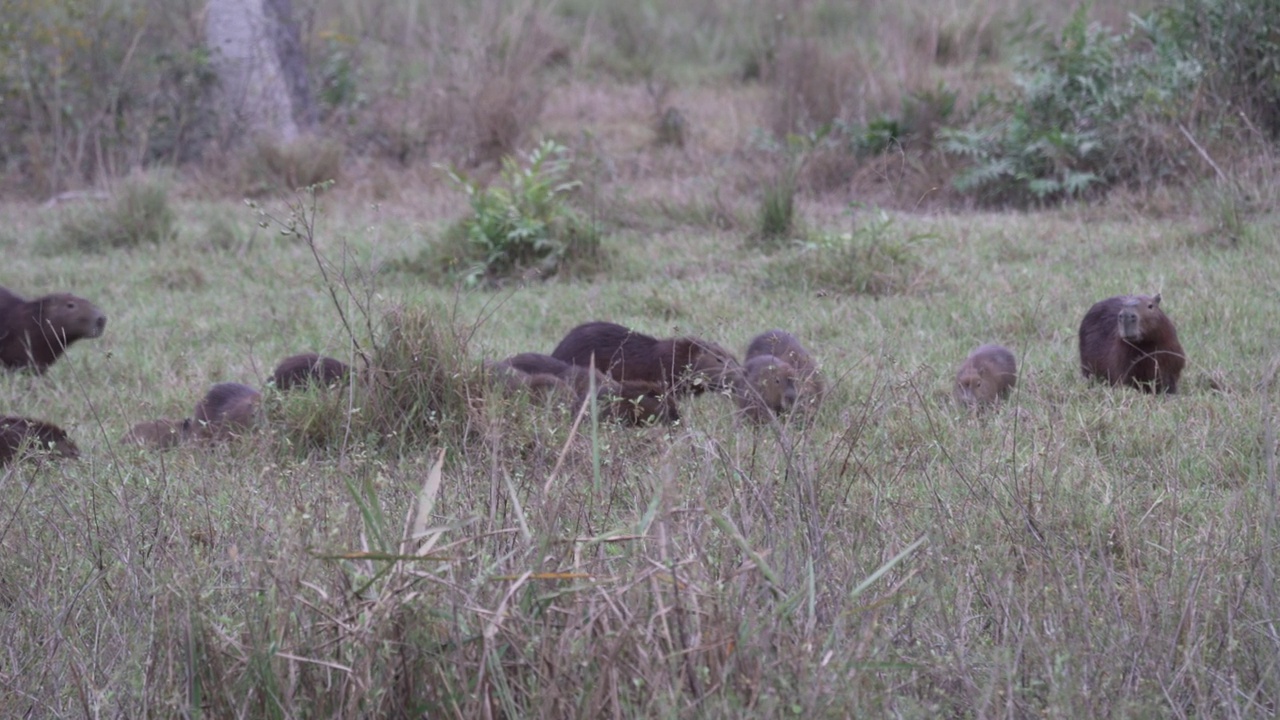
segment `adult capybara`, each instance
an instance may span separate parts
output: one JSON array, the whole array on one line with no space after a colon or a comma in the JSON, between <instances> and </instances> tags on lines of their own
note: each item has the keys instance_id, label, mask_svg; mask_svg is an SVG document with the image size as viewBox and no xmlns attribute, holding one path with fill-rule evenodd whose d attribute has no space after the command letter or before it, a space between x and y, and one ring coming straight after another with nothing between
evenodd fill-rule
<instances>
[{"instance_id":1,"label":"adult capybara","mask_svg":"<svg viewBox=\"0 0 1280 720\"><path fill-rule=\"evenodd\" d=\"M304 353L286 357L276 367L272 375L272 382L277 389L283 391L315 384L324 387L329 387L346 382L350 371L349 365L336 359L314 353Z\"/></svg>"},{"instance_id":2,"label":"adult capybara","mask_svg":"<svg viewBox=\"0 0 1280 720\"><path fill-rule=\"evenodd\" d=\"M1186 363L1185 353L1178 340L1174 324L1160 308L1161 295L1141 295L1116 296L1095 303L1086 314L1080 326L1079 339L1081 369L1085 377L1104 379L1114 385L1127 384L1148 392L1176 393L1180 375Z\"/></svg>"},{"instance_id":3,"label":"adult capybara","mask_svg":"<svg viewBox=\"0 0 1280 720\"><path fill-rule=\"evenodd\" d=\"M68 346L80 339L95 338L102 335L107 321L105 314L88 300L66 293L52 294L28 301L5 289L0 288L0 362L8 369L32 368L36 373L42 373L60 357Z\"/></svg>"},{"instance_id":4,"label":"adult capybara","mask_svg":"<svg viewBox=\"0 0 1280 720\"><path fill-rule=\"evenodd\" d=\"M120 439L122 444L133 444L156 449L166 449L175 447L191 437L194 433L193 427L194 423L189 417L182 420L160 419L138 423Z\"/></svg>"},{"instance_id":5,"label":"adult capybara","mask_svg":"<svg viewBox=\"0 0 1280 720\"><path fill-rule=\"evenodd\" d=\"M984 344L972 351L957 370L953 394L956 401L973 409L989 406L1007 397L1017 381L1016 359L1010 350L998 344Z\"/></svg>"},{"instance_id":6,"label":"adult capybara","mask_svg":"<svg viewBox=\"0 0 1280 720\"><path fill-rule=\"evenodd\" d=\"M31 454L50 454L71 458L79 457L79 450L63 429L54 424L29 418L12 416L0 416L0 467L18 458L24 449Z\"/></svg>"},{"instance_id":7,"label":"adult capybara","mask_svg":"<svg viewBox=\"0 0 1280 720\"><path fill-rule=\"evenodd\" d=\"M582 324L572 329L552 352L554 358L579 366L593 366L619 382L636 381L660 384L667 391L678 395L699 394L707 390L733 389L741 379L742 367L730 352L711 342L691 337L679 337L660 340L615 323L598 321Z\"/></svg>"},{"instance_id":8,"label":"adult capybara","mask_svg":"<svg viewBox=\"0 0 1280 720\"><path fill-rule=\"evenodd\" d=\"M219 383L214 385L195 407L192 425L197 435L207 438L223 439L244 434L256 424L262 394L252 387L238 383Z\"/></svg>"},{"instance_id":9,"label":"adult capybara","mask_svg":"<svg viewBox=\"0 0 1280 720\"><path fill-rule=\"evenodd\" d=\"M759 423L765 423L772 419L789 413L795 405L800 394L798 372L785 360L769 354L754 355L746 361L744 367L745 380L743 386L734 394L740 409L747 418Z\"/></svg>"},{"instance_id":10,"label":"adult capybara","mask_svg":"<svg viewBox=\"0 0 1280 720\"><path fill-rule=\"evenodd\" d=\"M781 329L773 329L760 334L751 340L745 353L744 362L760 356L772 356L782 361L793 370L796 383L796 394L795 405L808 410L814 409L820 402L824 394L825 388L824 380L813 357L794 335Z\"/></svg>"},{"instance_id":11,"label":"adult capybara","mask_svg":"<svg viewBox=\"0 0 1280 720\"><path fill-rule=\"evenodd\" d=\"M618 382L594 367L578 366L541 353L522 353L486 366L510 388L526 387L532 391L554 392L558 398L563 396L557 383L564 384L573 394L575 410L590 397L593 387L604 417L635 425L655 421L670 424L680 419L673 396L660 384L641 381Z\"/></svg>"}]
</instances>

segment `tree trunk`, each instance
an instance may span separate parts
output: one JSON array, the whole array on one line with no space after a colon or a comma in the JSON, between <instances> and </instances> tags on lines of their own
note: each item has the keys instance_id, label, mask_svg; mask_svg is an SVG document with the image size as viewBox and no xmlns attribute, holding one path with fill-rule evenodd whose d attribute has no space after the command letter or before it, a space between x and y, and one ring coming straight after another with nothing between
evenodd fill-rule
<instances>
[{"instance_id":1,"label":"tree trunk","mask_svg":"<svg viewBox=\"0 0 1280 720\"><path fill-rule=\"evenodd\" d=\"M284 142L292 141L313 123L315 115L297 24L293 22L290 0L209 0L207 7L206 38L212 62L221 82L223 102L232 124L231 137L257 136Z\"/></svg>"}]
</instances>

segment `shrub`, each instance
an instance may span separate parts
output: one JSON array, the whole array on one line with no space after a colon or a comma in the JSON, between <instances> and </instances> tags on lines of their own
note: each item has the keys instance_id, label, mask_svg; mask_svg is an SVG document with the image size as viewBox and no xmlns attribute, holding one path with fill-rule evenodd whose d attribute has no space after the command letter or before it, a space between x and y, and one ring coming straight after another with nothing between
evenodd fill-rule
<instances>
[{"instance_id":1,"label":"shrub","mask_svg":"<svg viewBox=\"0 0 1280 720\"><path fill-rule=\"evenodd\" d=\"M918 284L921 278L922 264L914 246L931 236L921 234L899 235L887 213L880 209L873 219L850 232L830 232L816 233L796 247L794 252L778 256L768 266L766 272L771 281L781 285L793 284L802 279L812 288L833 292L881 296L906 292Z\"/></svg>"},{"instance_id":2,"label":"shrub","mask_svg":"<svg viewBox=\"0 0 1280 720\"><path fill-rule=\"evenodd\" d=\"M1208 105L1222 114L1214 120L1224 120L1240 111L1272 139L1280 138L1280 36L1276 30L1280 25L1280 6L1272 0L1182 0L1155 13L1148 24L1150 31L1165 33L1179 49L1205 69L1205 90L1213 101Z\"/></svg>"},{"instance_id":3,"label":"shrub","mask_svg":"<svg viewBox=\"0 0 1280 720\"><path fill-rule=\"evenodd\" d=\"M127 248L147 244L158 245L176 237L176 221L165 184L157 178L133 179L123 184L107 204L99 205L86 205L70 209L57 227L55 236L47 238L44 244L47 249L54 252L95 252L116 248Z\"/></svg>"},{"instance_id":4,"label":"shrub","mask_svg":"<svg viewBox=\"0 0 1280 720\"><path fill-rule=\"evenodd\" d=\"M946 128L938 132L944 151L968 159L971 165L955 177L954 187L990 203L1021 205L1078 197L1121 181L1141 183L1167 174L1182 163L1182 143L1159 142L1179 111L1179 98L1193 86L1199 74L1199 66L1181 60L1161 36L1147 36L1148 44L1137 50L1135 30L1120 35L1086 22L1086 6L1080 7L1065 26L1060 38L1045 41L1040 53L1023 61L1023 70L1016 78L1018 90L1012 97L987 96L979 104L978 122L966 129Z\"/></svg>"},{"instance_id":5,"label":"shrub","mask_svg":"<svg viewBox=\"0 0 1280 720\"><path fill-rule=\"evenodd\" d=\"M568 268L591 268L600 256L600 237L596 227L567 204L567 196L581 184L566 178L571 161L565 148L551 141L545 141L527 155L523 167L511 156L503 157L500 183L484 188L455 168L448 169L448 175L468 196L473 213L446 232L445 250L456 250L456 254L444 253L448 262L469 263L463 273L467 285L475 285L484 280L494 282L532 269L546 277Z\"/></svg>"}]
</instances>

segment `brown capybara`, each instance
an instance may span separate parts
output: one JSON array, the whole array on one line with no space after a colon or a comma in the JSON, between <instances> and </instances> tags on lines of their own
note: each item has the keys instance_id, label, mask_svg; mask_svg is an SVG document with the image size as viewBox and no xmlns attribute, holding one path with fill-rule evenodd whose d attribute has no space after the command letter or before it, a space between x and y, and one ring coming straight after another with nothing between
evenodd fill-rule
<instances>
[{"instance_id":1,"label":"brown capybara","mask_svg":"<svg viewBox=\"0 0 1280 720\"><path fill-rule=\"evenodd\" d=\"M953 393L955 400L973 410L992 405L1008 396L1017 381L1016 358L1010 350L998 344L984 344L972 351L962 363L956 375Z\"/></svg>"},{"instance_id":2,"label":"brown capybara","mask_svg":"<svg viewBox=\"0 0 1280 720\"><path fill-rule=\"evenodd\" d=\"M80 339L101 337L108 319L101 310L85 299L66 293L52 294L28 301L1 287L0 298L0 362L8 369L30 368L40 375L61 356L68 346Z\"/></svg>"},{"instance_id":3,"label":"brown capybara","mask_svg":"<svg viewBox=\"0 0 1280 720\"><path fill-rule=\"evenodd\" d=\"M79 457L79 450L63 429L54 424L29 418L12 416L0 416L0 466L4 466L18 458L24 449L33 455L51 454L69 458Z\"/></svg>"},{"instance_id":4,"label":"brown capybara","mask_svg":"<svg viewBox=\"0 0 1280 720\"><path fill-rule=\"evenodd\" d=\"M244 434L256 424L262 394L252 387L238 383L219 383L214 385L195 407L192 424L195 434L205 438L224 439Z\"/></svg>"},{"instance_id":5,"label":"brown capybara","mask_svg":"<svg viewBox=\"0 0 1280 720\"><path fill-rule=\"evenodd\" d=\"M796 397L794 405L811 411L820 403L825 391L823 378L812 356L794 335L784 330L774 329L757 335L749 344L745 353L744 362L760 356L772 356L782 361L793 370L796 383Z\"/></svg>"},{"instance_id":6,"label":"brown capybara","mask_svg":"<svg viewBox=\"0 0 1280 720\"><path fill-rule=\"evenodd\" d=\"M283 391L314 384L324 387L330 387L347 382L350 369L348 365L336 359L313 353L304 353L290 356L281 361L273 371L272 382L277 389Z\"/></svg>"},{"instance_id":7,"label":"brown capybara","mask_svg":"<svg viewBox=\"0 0 1280 720\"><path fill-rule=\"evenodd\" d=\"M759 423L767 423L773 418L787 414L793 409L800 394L800 383L797 372L789 363L774 355L763 354L750 357L744 364L745 381L734 395L740 409L747 418Z\"/></svg>"},{"instance_id":8,"label":"brown capybara","mask_svg":"<svg viewBox=\"0 0 1280 720\"><path fill-rule=\"evenodd\" d=\"M1161 295L1141 295L1116 296L1095 303L1085 315L1079 330L1080 363L1084 376L1107 380L1113 385L1126 384L1148 392L1176 393L1180 375L1186 363L1185 353L1179 342L1174 324L1160 308Z\"/></svg>"},{"instance_id":9,"label":"brown capybara","mask_svg":"<svg viewBox=\"0 0 1280 720\"><path fill-rule=\"evenodd\" d=\"M189 418L181 420L160 419L138 423L120 439L122 444L133 444L156 449L166 449L174 447L182 443L193 435L193 421Z\"/></svg>"},{"instance_id":10,"label":"brown capybara","mask_svg":"<svg viewBox=\"0 0 1280 720\"><path fill-rule=\"evenodd\" d=\"M714 343L691 337L679 337L660 340L615 323L595 321L576 326L566 335L551 354L554 358L579 366L593 366L619 382L637 381L660 384L667 392L673 392L678 396L701 393L707 390L733 389L741 379L742 368L732 354Z\"/></svg>"},{"instance_id":11,"label":"brown capybara","mask_svg":"<svg viewBox=\"0 0 1280 720\"><path fill-rule=\"evenodd\" d=\"M618 382L595 368L574 365L541 353L521 353L505 360L488 365L489 369L506 382L509 388L527 387L532 390L545 388L563 396L553 380L571 389L574 401L572 406L575 410L587 400L594 387L604 417L635 425L652 421L672 423L680 418L673 398L658 384L639 381Z\"/></svg>"}]
</instances>

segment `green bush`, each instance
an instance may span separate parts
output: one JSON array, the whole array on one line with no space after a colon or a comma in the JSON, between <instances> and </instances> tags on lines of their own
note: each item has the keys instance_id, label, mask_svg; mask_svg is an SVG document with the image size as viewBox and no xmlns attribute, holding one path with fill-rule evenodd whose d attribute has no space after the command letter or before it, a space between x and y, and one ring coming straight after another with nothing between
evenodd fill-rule
<instances>
[{"instance_id":1,"label":"green bush","mask_svg":"<svg viewBox=\"0 0 1280 720\"><path fill-rule=\"evenodd\" d=\"M1240 111L1272 139L1280 138L1280 5L1273 0L1182 0L1156 12L1148 22L1153 32L1161 32L1189 58L1205 69L1204 90L1213 101L1208 105L1222 114L1213 120L1234 120L1231 116Z\"/></svg>"},{"instance_id":2,"label":"green bush","mask_svg":"<svg viewBox=\"0 0 1280 720\"><path fill-rule=\"evenodd\" d=\"M150 178L130 181L124 184L108 203L100 205L92 204L73 208L64 215L53 236L44 239L44 247L53 252L96 252L116 248L128 248L147 244L158 245L171 240L176 236L176 218L164 183L160 179Z\"/></svg>"},{"instance_id":3,"label":"green bush","mask_svg":"<svg viewBox=\"0 0 1280 720\"><path fill-rule=\"evenodd\" d=\"M1087 22L1084 5L1072 17L1058 38L1046 39L1039 53L1023 60L1023 70L1016 78L1018 89L1011 97L985 96L969 128L944 128L938 132L943 151L966 158L970 164L953 181L956 188L989 203L1020 205L1051 202L1087 195L1119 182L1143 183L1169 174L1182 167L1186 143L1166 141L1179 118L1181 98L1195 86L1200 74L1199 65L1188 61L1153 26L1137 23L1128 33L1118 34Z\"/></svg>"},{"instance_id":4,"label":"green bush","mask_svg":"<svg viewBox=\"0 0 1280 720\"><path fill-rule=\"evenodd\" d=\"M923 266L915 246L931 236L920 234L900 235L889 215L880 209L870 221L862 224L850 232L831 232L815 233L805 241L797 244L794 252L777 256L767 267L766 273L771 282L783 286L793 286L798 281L803 281L811 288L831 292L880 296L909 292L922 280Z\"/></svg>"},{"instance_id":5,"label":"green bush","mask_svg":"<svg viewBox=\"0 0 1280 720\"><path fill-rule=\"evenodd\" d=\"M485 281L494 282L533 270L545 277L564 271L593 269L600 256L600 236L597 228L568 204L567 196L581 184L567 178L571 162L566 149L552 141L545 141L526 156L524 166L511 156L503 157L500 182L485 189L455 168L448 169L448 175L468 196L473 213L446 232L444 253L446 263L464 265L463 275L467 284L473 286Z\"/></svg>"}]
</instances>

